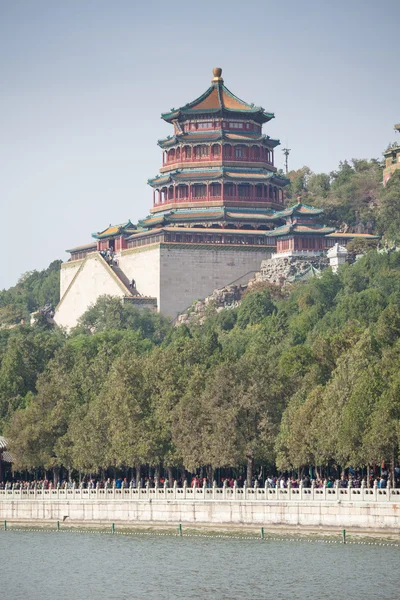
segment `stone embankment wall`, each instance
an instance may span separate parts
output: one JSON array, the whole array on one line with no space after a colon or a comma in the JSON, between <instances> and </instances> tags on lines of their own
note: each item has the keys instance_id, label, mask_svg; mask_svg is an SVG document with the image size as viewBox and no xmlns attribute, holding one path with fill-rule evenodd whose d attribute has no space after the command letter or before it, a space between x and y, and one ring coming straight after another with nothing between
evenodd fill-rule
<instances>
[{"instance_id":1,"label":"stone embankment wall","mask_svg":"<svg viewBox=\"0 0 400 600\"><path fill-rule=\"evenodd\" d=\"M298 489L244 488L174 488L126 489L84 489L20 490L0 491L0 520L32 522L46 520L76 522L118 522L171 524L175 523L219 525L278 525L328 528L333 527L357 527L361 529L400 531L400 489L354 489L302 488Z\"/></svg>"},{"instance_id":2,"label":"stone embankment wall","mask_svg":"<svg viewBox=\"0 0 400 600\"><path fill-rule=\"evenodd\" d=\"M329 501L310 502L276 501L269 502L235 501L178 501L157 500L149 501L127 500L21 500L15 501L7 500L0 503L0 520L35 522L45 520L76 522L120 522L173 524L171 523L221 525L277 525L330 528L357 527L361 529L386 529L392 531L400 530L400 505L382 502L378 503L333 503Z\"/></svg>"}]
</instances>

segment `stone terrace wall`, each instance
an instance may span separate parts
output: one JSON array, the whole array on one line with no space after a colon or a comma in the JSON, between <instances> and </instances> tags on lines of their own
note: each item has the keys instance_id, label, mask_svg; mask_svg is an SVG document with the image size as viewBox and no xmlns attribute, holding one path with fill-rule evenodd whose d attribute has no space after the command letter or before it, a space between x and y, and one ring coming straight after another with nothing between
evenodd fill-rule
<instances>
[{"instance_id":1,"label":"stone terrace wall","mask_svg":"<svg viewBox=\"0 0 400 600\"><path fill-rule=\"evenodd\" d=\"M385 502L371 503L352 502L338 503L320 501L316 502L279 501L261 502L253 501L159 500L148 501L132 500L17 500L5 500L0 503L0 519L30 522L47 520L62 521L67 517L69 523L94 521L108 523L117 522L174 524L256 525L260 526L279 525L330 528L357 527L361 529L385 529L392 532L400 530L400 505Z\"/></svg>"}]
</instances>

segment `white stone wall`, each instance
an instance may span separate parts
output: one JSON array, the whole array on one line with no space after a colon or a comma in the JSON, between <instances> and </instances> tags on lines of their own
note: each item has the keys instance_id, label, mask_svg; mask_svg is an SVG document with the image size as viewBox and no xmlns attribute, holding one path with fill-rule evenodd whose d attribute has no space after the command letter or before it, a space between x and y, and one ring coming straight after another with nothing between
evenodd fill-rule
<instances>
[{"instance_id":1,"label":"white stone wall","mask_svg":"<svg viewBox=\"0 0 400 600\"><path fill-rule=\"evenodd\" d=\"M110 273L110 269L98 254L91 254L80 265L73 282L61 298L59 305L57 306L54 319L57 324L68 329L75 326L79 318L88 308L92 304L102 295L109 295L121 297L125 295L122 284L119 283L116 276Z\"/></svg>"},{"instance_id":2,"label":"white stone wall","mask_svg":"<svg viewBox=\"0 0 400 600\"><path fill-rule=\"evenodd\" d=\"M148 296L157 298L157 302L159 307L160 287L160 245L146 247L123 251L121 256L118 261L119 266L130 281L134 279L138 293L144 296Z\"/></svg>"},{"instance_id":3,"label":"white stone wall","mask_svg":"<svg viewBox=\"0 0 400 600\"><path fill-rule=\"evenodd\" d=\"M154 500L150 501L126 500L80 500L5 500L0 502L0 520L14 520L30 522L46 520L63 521L64 517L68 517L68 522L89 522L93 521L142 523L151 522L166 524L170 523L223 525L236 524L264 526L273 525L344 528L355 527L363 529L396 531L400 530L400 516L399 505L387 502L365 503L350 502L342 503L325 502L245 501L178 501Z\"/></svg>"},{"instance_id":4,"label":"white stone wall","mask_svg":"<svg viewBox=\"0 0 400 600\"><path fill-rule=\"evenodd\" d=\"M83 262L83 259L76 261L63 263L61 266L60 277L60 299L62 298Z\"/></svg>"},{"instance_id":5,"label":"white stone wall","mask_svg":"<svg viewBox=\"0 0 400 600\"><path fill-rule=\"evenodd\" d=\"M240 249L221 249L217 247L194 248L190 247L170 248L163 246L161 250L160 263L161 281L160 285L159 310L163 315L174 318L190 306L195 300L204 298L210 295L215 289L219 289L233 282L238 283L247 283L259 269L263 259L269 258L270 252L264 248L257 251L248 251Z\"/></svg>"},{"instance_id":6,"label":"white stone wall","mask_svg":"<svg viewBox=\"0 0 400 600\"><path fill-rule=\"evenodd\" d=\"M171 247L155 245L123 251L118 260L118 265L130 282L133 278L139 295L157 298L157 309L165 316L174 318L190 306L195 300L207 297L215 290L234 282L238 284L248 282L259 269L262 261L270 256L270 252L265 248L255 251L240 249L226 249L215 247ZM104 264L98 254L94 252L84 260L64 264L61 270L61 299L56 311L55 320L59 325L70 328L75 326L79 317L102 295L107 294L120 297L128 295L130 290L123 290Z\"/></svg>"}]
</instances>

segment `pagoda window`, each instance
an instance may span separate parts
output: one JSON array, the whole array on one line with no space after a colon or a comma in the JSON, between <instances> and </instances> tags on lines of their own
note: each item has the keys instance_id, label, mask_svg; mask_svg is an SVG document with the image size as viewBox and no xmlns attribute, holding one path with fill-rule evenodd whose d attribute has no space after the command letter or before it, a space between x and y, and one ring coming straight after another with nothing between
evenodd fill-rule
<instances>
[{"instance_id":1,"label":"pagoda window","mask_svg":"<svg viewBox=\"0 0 400 600\"><path fill-rule=\"evenodd\" d=\"M175 160L175 150L173 149L168 152L168 162L174 162Z\"/></svg>"},{"instance_id":2,"label":"pagoda window","mask_svg":"<svg viewBox=\"0 0 400 600\"><path fill-rule=\"evenodd\" d=\"M248 184L239 184L238 187L238 194L239 198L246 198L250 197L250 185Z\"/></svg>"},{"instance_id":3,"label":"pagoda window","mask_svg":"<svg viewBox=\"0 0 400 600\"><path fill-rule=\"evenodd\" d=\"M220 156L220 145L216 144L212 146L212 156L215 158Z\"/></svg>"},{"instance_id":4,"label":"pagoda window","mask_svg":"<svg viewBox=\"0 0 400 600\"><path fill-rule=\"evenodd\" d=\"M185 146L183 150L184 156L185 159L187 160L191 158L192 154L192 150L190 146Z\"/></svg>"},{"instance_id":5,"label":"pagoda window","mask_svg":"<svg viewBox=\"0 0 400 600\"><path fill-rule=\"evenodd\" d=\"M181 157L181 152L179 147L176 151L176 160L179 161Z\"/></svg>"},{"instance_id":6,"label":"pagoda window","mask_svg":"<svg viewBox=\"0 0 400 600\"><path fill-rule=\"evenodd\" d=\"M194 150L195 152L195 157L198 158L202 158L209 155L209 149L207 145L198 145L200 146L196 146Z\"/></svg>"},{"instance_id":7,"label":"pagoda window","mask_svg":"<svg viewBox=\"0 0 400 600\"><path fill-rule=\"evenodd\" d=\"M172 200L174 197L174 190L173 186L170 186L168 189L168 200Z\"/></svg>"},{"instance_id":8,"label":"pagoda window","mask_svg":"<svg viewBox=\"0 0 400 600\"><path fill-rule=\"evenodd\" d=\"M213 127L213 126L212 122L201 122L199 123L198 124L198 129L209 129Z\"/></svg>"},{"instance_id":9,"label":"pagoda window","mask_svg":"<svg viewBox=\"0 0 400 600\"><path fill-rule=\"evenodd\" d=\"M213 197L220 197L221 195L221 184L217 183L213 183L210 187L210 196Z\"/></svg>"},{"instance_id":10,"label":"pagoda window","mask_svg":"<svg viewBox=\"0 0 400 600\"><path fill-rule=\"evenodd\" d=\"M242 122L230 122L229 125L231 128L238 129L243 129L244 127L244 123Z\"/></svg>"},{"instance_id":11,"label":"pagoda window","mask_svg":"<svg viewBox=\"0 0 400 600\"><path fill-rule=\"evenodd\" d=\"M263 188L264 186L260 184L257 184L255 187L255 194L257 198L263 198Z\"/></svg>"},{"instance_id":12,"label":"pagoda window","mask_svg":"<svg viewBox=\"0 0 400 600\"><path fill-rule=\"evenodd\" d=\"M253 156L255 160L256 158L256 160L260 158L260 151L259 146L258 148L257 146L253 148Z\"/></svg>"},{"instance_id":13,"label":"pagoda window","mask_svg":"<svg viewBox=\"0 0 400 600\"><path fill-rule=\"evenodd\" d=\"M232 148L230 144L224 146L224 154L225 158L230 159L232 156Z\"/></svg>"},{"instance_id":14,"label":"pagoda window","mask_svg":"<svg viewBox=\"0 0 400 600\"><path fill-rule=\"evenodd\" d=\"M188 197L188 187L187 185L183 185L178 187L178 192L180 200L181 199L187 199Z\"/></svg>"},{"instance_id":15,"label":"pagoda window","mask_svg":"<svg viewBox=\"0 0 400 600\"><path fill-rule=\"evenodd\" d=\"M237 147L236 149L235 147L235 158L239 159L243 158L243 149L241 147Z\"/></svg>"},{"instance_id":16,"label":"pagoda window","mask_svg":"<svg viewBox=\"0 0 400 600\"><path fill-rule=\"evenodd\" d=\"M193 197L196 198L205 198L207 194L207 186L202 184L195 184L193 187Z\"/></svg>"},{"instance_id":17,"label":"pagoda window","mask_svg":"<svg viewBox=\"0 0 400 600\"><path fill-rule=\"evenodd\" d=\"M235 188L233 183L225 183L224 186L224 195L228 197L233 197L235 194Z\"/></svg>"}]
</instances>

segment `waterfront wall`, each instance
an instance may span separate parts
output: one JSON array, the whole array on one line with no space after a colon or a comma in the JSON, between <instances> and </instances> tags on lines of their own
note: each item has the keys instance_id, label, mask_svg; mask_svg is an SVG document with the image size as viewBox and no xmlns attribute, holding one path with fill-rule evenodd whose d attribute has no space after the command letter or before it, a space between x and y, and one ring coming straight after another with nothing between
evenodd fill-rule
<instances>
[{"instance_id":1,"label":"waterfront wall","mask_svg":"<svg viewBox=\"0 0 400 600\"><path fill-rule=\"evenodd\" d=\"M245 525L267 526L274 525L333 528L357 527L361 529L386 529L392 531L400 530L400 490L359 490L315 490L237 489L170 489L160 488L139 490L132 489L120 490L13 490L0 492L0 519L32 522L46 520L76 522L129 522L133 525L150 523L171 524ZM361 493L353 495L357 491Z\"/></svg>"}]
</instances>

